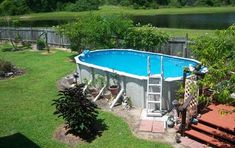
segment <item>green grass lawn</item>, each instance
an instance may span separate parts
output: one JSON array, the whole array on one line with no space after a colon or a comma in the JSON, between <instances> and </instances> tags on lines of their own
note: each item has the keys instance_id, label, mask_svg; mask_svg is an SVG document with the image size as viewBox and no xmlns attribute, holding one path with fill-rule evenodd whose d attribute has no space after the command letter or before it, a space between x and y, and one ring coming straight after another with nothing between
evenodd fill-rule
<instances>
[{"instance_id":1,"label":"green grass lawn","mask_svg":"<svg viewBox=\"0 0 235 148\"><path fill-rule=\"evenodd\" d=\"M189 39L193 39L204 35L212 35L217 31L215 30L208 30L192 29L186 29L170 28L161 28L159 29L167 33L172 37L185 37L187 33L189 38Z\"/></svg>"},{"instance_id":2,"label":"green grass lawn","mask_svg":"<svg viewBox=\"0 0 235 148\"><path fill-rule=\"evenodd\" d=\"M190 14L211 13L218 13L235 12L235 7L227 6L229 7L194 7L174 8L170 8L150 9L134 9L129 7L115 6L101 6L99 10L92 11L78 12L59 12L39 13L35 13L18 16L14 16L12 17L13 19L22 20L54 20L73 19L78 17L82 15L90 14L91 13L104 15L107 14L120 14L133 16L140 15L150 15L171 14ZM3 19L3 17L0 18Z\"/></svg>"},{"instance_id":3,"label":"green grass lawn","mask_svg":"<svg viewBox=\"0 0 235 148\"><path fill-rule=\"evenodd\" d=\"M56 54L48 55L43 55L39 52L26 51L12 52L2 52L2 49L6 47L6 45L0 45L0 58L8 60L20 67L26 69L26 74L21 76L6 80L0 80L0 147L6 147L7 145L13 147L22 147L31 146L30 141L41 147L66 147L70 146L53 139L53 133L58 126L64 122L60 119L53 115L54 107L50 105L57 94L56 83L61 77L74 71L76 67L74 63L69 62L69 57L73 54L56 50ZM99 118L103 118L105 123L108 127L108 130L105 130L102 134L102 136L96 139L91 143L82 144L76 146L83 147L108 147L106 148L115 147L134 147L132 148L141 147L170 147L170 145L153 142L139 139L133 136L127 124L121 118L117 117L111 113L100 111ZM10 138L3 138L3 137L12 135L17 133L21 133L17 136Z\"/></svg>"}]
</instances>

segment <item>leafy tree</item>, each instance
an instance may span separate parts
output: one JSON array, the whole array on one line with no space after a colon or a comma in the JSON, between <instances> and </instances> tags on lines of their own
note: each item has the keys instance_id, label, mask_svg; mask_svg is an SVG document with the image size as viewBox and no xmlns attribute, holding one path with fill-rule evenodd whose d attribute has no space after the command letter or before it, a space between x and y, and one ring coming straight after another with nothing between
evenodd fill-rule
<instances>
[{"instance_id":1,"label":"leafy tree","mask_svg":"<svg viewBox=\"0 0 235 148\"><path fill-rule=\"evenodd\" d=\"M169 38L168 34L165 33L160 31L159 29L150 25L145 25L145 26L133 28L130 29L124 39L124 47L128 48L141 49L139 50L154 51L158 46L158 48L163 44L167 42Z\"/></svg>"},{"instance_id":2,"label":"leafy tree","mask_svg":"<svg viewBox=\"0 0 235 148\"><path fill-rule=\"evenodd\" d=\"M25 0L16 1L12 0L5 0L1 2L0 5L0 14L5 15L17 15L24 14L30 12L30 9L27 7L26 2Z\"/></svg>"},{"instance_id":3,"label":"leafy tree","mask_svg":"<svg viewBox=\"0 0 235 148\"><path fill-rule=\"evenodd\" d=\"M70 48L75 51L79 51L80 52L85 48L93 49L102 48L113 48L117 46L118 42L118 40L124 38L125 35L129 28L133 26L133 24L131 20L125 17L121 16L104 16L94 15L90 14L89 16L84 16L79 18L76 22L60 26L57 27L58 32L63 34L67 36L70 40L71 44Z\"/></svg>"},{"instance_id":4,"label":"leafy tree","mask_svg":"<svg viewBox=\"0 0 235 148\"><path fill-rule=\"evenodd\" d=\"M68 3L65 7L64 9L67 11L75 11L73 12L81 11L94 10L98 10L100 4L99 0L78 0L74 3Z\"/></svg>"},{"instance_id":5,"label":"leafy tree","mask_svg":"<svg viewBox=\"0 0 235 148\"><path fill-rule=\"evenodd\" d=\"M203 86L209 88L213 90L213 94L211 97L216 101L222 103L229 103L234 105L235 103L234 99L231 98L230 94L235 92L235 56L235 27L234 25L230 26L227 30L219 31L213 36L203 36L197 39L196 40L194 45L192 45L193 52L197 59L201 61L203 64L209 68L209 72L202 81Z\"/></svg>"},{"instance_id":6,"label":"leafy tree","mask_svg":"<svg viewBox=\"0 0 235 148\"><path fill-rule=\"evenodd\" d=\"M97 106L89 100L86 97L83 92L84 84L79 84L81 85L77 85L73 88L69 88L59 92L58 97L60 98L53 100L53 104L56 108L56 111L53 113L59 117L62 117L65 121L66 126L65 126L68 130L66 134L71 133L75 135L80 135L78 136L82 137L95 134L94 133L95 130L96 132L95 126L97 119L98 114L97 110Z\"/></svg>"},{"instance_id":7,"label":"leafy tree","mask_svg":"<svg viewBox=\"0 0 235 148\"><path fill-rule=\"evenodd\" d=\"M56 5L57 7L56 3L62 1L60 0L56 1L58 0L25 0L27 5L33 13L34 12L48 12L56 10Z\"/></svg>"},{"instance_id":8,"label":"leafy tree","mask_svg":"<svg viewBox=\"0 0 235 148\"><path fill-rule=\"evenodd\" d=\"M124 1L122 0L105 0L103 3L111 5L117 5L121 3L121 1Z\"/></svg>"},{"instance_id":9,"label":"leafy tree","mask_svg":"<svg viewBox=\"0 0 235 148\"><path fill-rule=\"evenodd\" d=\"M177 7L181 7L182 4L177 0L170 0L170 1L169 5L172 6Z\"/></svg>"}]
</instances>

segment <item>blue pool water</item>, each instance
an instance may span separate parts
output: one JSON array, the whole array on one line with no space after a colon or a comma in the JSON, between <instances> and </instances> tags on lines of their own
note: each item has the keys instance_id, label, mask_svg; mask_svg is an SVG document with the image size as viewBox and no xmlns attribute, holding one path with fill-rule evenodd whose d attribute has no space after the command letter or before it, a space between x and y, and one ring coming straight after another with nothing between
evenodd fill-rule
<instances>
[{"instance_id":1,"label":"blue pool water","mask_svg":"<svg viewBox=\"0 0 235 148\"><path fill-rule=\"evenodd\" d=\"M160 74L160 65L161 67L160 60L161 56L162 55L145 52L140 52L133 50L101 50L97 51L87 52L83 54L85 56L80 56L79 59L83 62L115 70L139 76L147 76L147 59L150 55L151 74ZM168 78L181 77L183 76L183 71L184 67L189 67L189 65L195 66L198 62L194 60L178 58L170 56L163 55L163 60L164 78Z\"/></svg>"}]
</instances>

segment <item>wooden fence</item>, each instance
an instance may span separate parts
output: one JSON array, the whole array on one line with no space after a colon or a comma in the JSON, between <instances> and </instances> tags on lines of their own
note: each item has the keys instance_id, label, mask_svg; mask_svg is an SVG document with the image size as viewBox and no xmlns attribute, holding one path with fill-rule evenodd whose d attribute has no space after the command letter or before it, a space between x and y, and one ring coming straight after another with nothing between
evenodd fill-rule
<instances>
[{"instance_id":1,"label":"wooden fence","mask_svg":"<svg viewBox=\"0 0 235 148\"><path fill-rule=\"evenodd\" d=\"M28 41L34 43L40 38L45 40L45 41L49 46L53 45L54 46L63 47L67 47L71 44L70 43L69 39L65 36L60 35L52 28L42 28L22 27L18 28L10 27L0 27L0 40L4 40L15 39L17 35L24 41ZM171 38L168 42L168 43L158 48L157 52L158 52L171 55L185 57L190 57L190 50L188 49L188 45L189 41L185 38L181 38L177 37L178 38Z\"/></svg>"},{"instance_id":2,"label":"wooden fence","mask_svg":"<svg viewBox=\"0 0 235 148\"><path fill-rule=\"evenodd\" d=\"M14 39L19 35L22 40L24 41L28 41L34 43L40 38L45 40L46 41L48 45L53 45L61 47L66 47L70 45L68 38L64 36L60 35L52 28L40 28L22 27L18 28L8 27L0 27L0 39L3 40L8 40L9 38Z\"/></svg>"}]
</instances>

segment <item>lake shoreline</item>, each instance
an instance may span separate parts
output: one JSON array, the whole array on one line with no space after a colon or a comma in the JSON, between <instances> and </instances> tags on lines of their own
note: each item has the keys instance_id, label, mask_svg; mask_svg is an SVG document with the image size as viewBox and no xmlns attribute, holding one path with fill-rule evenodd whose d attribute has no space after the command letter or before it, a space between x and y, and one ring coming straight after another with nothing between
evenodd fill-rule
<instances>
[{"instance_id":1,"label":"lake shoreline","mask_svg":"<svg viewBox=\"0 0 235 148\"><path fill-rule=\"evenodd\" d=\"M171 15L182 14L207 14L216 13L214 14L223 13L235 13L235 7L228 6L224 7L193 7L175 8L171 8L149 9L134 9L125 7L117 6L102 6L100 10L96 11L76 12L58 12L38 13L34 13L25 15L17 16L11 16L11 19L17 22L18 21L25 21L26 23L30 23L30 21L54 21L56 20L61 21L65 21L74 20L78 17L83 15L92 14L106 15L107 14L111 15L114 14L118 14L130 16L139 16L143 15L147 16L160 15L166 15L173 14ZM199 36L207 34L209 35L213 34L216 30L217 29L195 29L179 28L159 27L161 30L171 35L172 36L176 36L185 37L187 33L189 38L195 38ZM4 17L0 17L0 22L3 21Z\"/></svg>"},{"instance_id":2,"label":"lake shoreline","mask_svg":"<svg viewBox=\"0 0 235 148\"><path fill-rule=\"evenodd\" d=\"M91 11L77 12L67 12L63 11L57 12L34 13L23 15L15 16L11 16L9 17L13 20L24 21L47 20L68 20L75 19L80 16L85 15L94 14L107 15L117 14L131 16L145 16L173 14L198 14L219 13L228 13L235 12L235 7L230 6L218 7L193 7L173 8L169 8L149 9L135 9L127 7L115 6L103 6L98 10ZM1 18L0 16L0 21L4 21L4 16L2 16Z\"/></svg>"}]
</instances>

